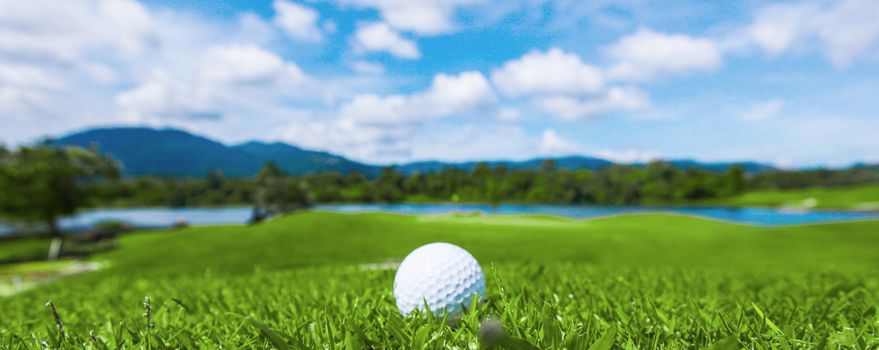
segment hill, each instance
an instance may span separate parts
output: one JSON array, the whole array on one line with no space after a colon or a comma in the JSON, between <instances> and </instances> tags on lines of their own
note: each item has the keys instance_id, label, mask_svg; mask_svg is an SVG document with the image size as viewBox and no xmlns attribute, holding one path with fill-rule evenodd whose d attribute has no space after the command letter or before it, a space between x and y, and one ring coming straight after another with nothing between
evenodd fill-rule
<instances>
[{"instance_id":1,"label":"hill","mask_svg":"<svg viewBox=\"0 0 879 350\"><path fill-rule=\"evenodd\" d=\"M231 148L221 143L179 130L171 129L156 129L133 127L110 128L94 129L69 135L56 139L51 143L62 146L98 147L100 151L109 155L122 164L124 174L129 176L146 175L181 177L200 177L215 169L219 169L227 176L251 176L257 172L261 163L249 154L241 150Z\"/></svg>"},{"instance_id":2,"label":"hill","mask_svg":"<svg viewBox=\"0 0 879 350\"><path fill-rule=\"evenodd\" d=\"M128 176L149 175L179 177L201 177L213 170L221 170L227 177L253 177L265 161L274 160L285 170L294 175L333 171L345 174L356 171L369 175L377 174L379 168L350 160L345 158L324 152L312 151L281 143L250 142L234 146L229 146L207 138L176 129L156 129L136 127L94 129L72 134L56 139L51 143L61 146L78 146L87 148L96 145L100 150L114 158L122 164L124 174Z\"/></svg>"},{"instance_id":3,"label":"hill","mask_svg":"<svg viewBox=\"0 0 879 350\"><path fill-rule=\"evenodd\" d=\"M241 151L250 155L261 164L267 161L274 161L282 168L292 174L308 174L313 173L336 172L344 174L358 172L370 177L378 176L381 167L357 162L340 156L325 152L307 150L287 144L278 142L272 143L267 143L251 141L240 145L233 146L232 149Z\"/></svg>"},{"instance_id":4,"label":"hill","mask_svg":"<svg viewBox=\"0 0 879 350\"><path fill-rule=\"evenodd\" d=\"M283 169L293 175L333 172L344 174L359 172L371 178L379 175L382 165L361 163L332 153L304 149L293 145L278 142L270 143L253 141L231 146L205 137L174 129L154 129L143 127L117 127L92 129L67 135L54 140L53 144L63 146L97 147L123 164L123 173L128 176L148 175L178 177L201 177L213 170L219 170L229 177L252 177L266 161L275 161ZM554 158L538 158L520 161L506 160L489 160L484 162L493 167L501 164L511 170L538 168L545 159L554 159L559 169L601 169L613 165L613 161L587 156L567 156ZM452 162L434 161L418 161L393 165L396 170L404 174L435 172L447 168L470 171L483 161ZM724 171L736 164L741 164L747 173L757 173L776 169L769 165L753 162L732 163L728 162L707 163L690 160L670 160L671 164L681 169L694 168L715 171ZM634 166L644 166L644 163L635 163Z\"/></svg>"},{"instance_id":5,"label":"hill","mask_svg":"<svg viewBox=\"0 0 879 350\"><path fill-rule=\"evenodd\" d=\"M776 190L762 190L752 191L730 198L713 200L708 203L715 204L738 206L753 206L780 207L794 209L836 209L874 211L879 210L879 185L874 184L827 188L815 187L800 189Z\"/></svg>"},{"instance_id":6,"label":"hill","mask_svg":"<svg viewBox=\"0 0 879 350\"><path fill-rule=\"evenodd\" d=\"M522 169L532 169L540 167L542 162L549 159L555 160L558 168L567 170L584 169L595 170L608 167L616 163L604 159L586 156L567 156L555 158L538 158L521 161L487 161L486 163L492 167L502 165L511 170ZM684 159L682 160L669 160L668 163L677 168L684 170L691 168L696 168L710 171L723 172L735 165L740 165L746 173L753 174L777 169L770 165L751 161L741 162L702 162ZM423 173L437 171L447 168L451 168L468 171L473 170L480 161L457 162L425 161L414 162L396 165L396 169L405 174L410 174L418 172ZM646 163L633 163L632 165L640 167L646 166Z\"/></svg>"},{"instance_id":7,"label":"hill","mask_svg":"<svg viewBox=\"0 0 879 350\"><path fill-rule=\"evenodd\" d=\"M750 161L738 162L700 162L692 160L669 160L668 163L677 168L681 169L696 168L710 171L723 172L735 165L741 165L745 173L752 174L769 171L778 170L775 167L767 164Z\"/></svg>"},{"instance_id":8,"label":"hill","mask_svg":"<svg viewBox=\"0 0 879 350\"><path fill-rule=\"evenodd\" d=\"M585 156L567 156L569 157L551 158L538 158L521 161L490 161L484 162L493 167L502 165L511 170L522 169L529 169L538 168L544 160L551 159L555 160L558 168L570 170L583 168L594 170L611 166L613 163L607 160ZM460 170L469 171L473 170L480 161L457 162L425 161L408 163L396 165L395 168L400 172L406 174L410 174L418 172L423 173L438 171L447 168L452 168Z\"/></svg>"}]
</instances>

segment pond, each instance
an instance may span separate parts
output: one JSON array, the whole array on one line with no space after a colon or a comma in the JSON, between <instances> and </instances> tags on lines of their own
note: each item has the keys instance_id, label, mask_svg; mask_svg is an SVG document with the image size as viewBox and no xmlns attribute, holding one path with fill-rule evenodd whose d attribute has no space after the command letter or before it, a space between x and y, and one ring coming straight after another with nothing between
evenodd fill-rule
<instances>
[{"instance_id":1,"label":"pond","mask_svg":"<svg viewBox=\"0 0 879 350\"><path fill-rule=\"evenodd\" d=\"M860 219L879 218L879 212L831 211L817 211L768 208L696 207L650 207L628 206L579 206L520 204L503 204L495 208L487 204L418 203L414 204L334 204L318 205L313 209L348 213L369 212L385 212L405 214L436 214L470 212L489 214L544 214L575 218L588 218L622 214L656 212L683 214L733 222L758 225L787 225L856 220ZM252 213L249 207L232 207L230 208L139 208L90 210L62 220L61 225L65 230L76 230L90 227L98 222L108 220L118 220L127 222L138 227L169 227L176 221L183 219L193 225L208 225L241 224L246 223ZM0 235L10 230L8 226L0 225Z\"/></svg>"},{"instance_id":2,"label":"pond","mask_svg":"<svg viewBox=\"0 0 879 350\"><path fill-rule=\"evenodd\" d=\"M343 204L318 206L317 209L342 212L387 212L407 214L439 214L457 212L477 212L487 214L545 214L573 218L589 218L623 214L657 212L682 214L740 223L759 225L786 225L855 220L873 218L879 218L879 212L831 211L817 211L764 208L701 207L653 207L631 206L580 206L525 204L503 204L495 208L487 204L463 204L442 203L438 204Z\"/></svg>"}]
</instances>

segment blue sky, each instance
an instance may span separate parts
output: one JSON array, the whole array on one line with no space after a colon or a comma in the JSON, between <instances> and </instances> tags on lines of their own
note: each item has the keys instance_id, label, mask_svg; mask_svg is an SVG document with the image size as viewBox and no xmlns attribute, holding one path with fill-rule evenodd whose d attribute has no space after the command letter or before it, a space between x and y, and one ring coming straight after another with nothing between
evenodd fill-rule
<instances>
[{"instance_id":1,"label":"blue sky","mask_svg":"<svg viewBox=\"0 0 879 350\"><path fill-rule=\"evenodd\" d=\"M282 141L374 163L433 159L448 160L511 159L578 154L629 162L665 158L689 158L707 161L757 160L785 167L841 166L860 161L879 162L879 20L879 6L873 0L809 1L612 1L538 0L515 2L483 0L195 1L135 0L18 1L0 0L0 124L0 141L10 146L96 126L133 125L180 128L230 143L249 140Z\"/></svg>"}]
</instances>

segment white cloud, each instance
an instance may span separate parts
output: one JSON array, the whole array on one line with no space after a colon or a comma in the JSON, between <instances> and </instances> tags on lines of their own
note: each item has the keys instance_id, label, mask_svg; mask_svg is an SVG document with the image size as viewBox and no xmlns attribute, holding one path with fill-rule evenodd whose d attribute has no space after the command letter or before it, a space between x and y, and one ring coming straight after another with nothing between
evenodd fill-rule
<instances>
[{"instance_id":1,"label":"white cloud","mask_svg":"<svg viewBox=\"0 0 879 350\"><path fill-rule=\"evenodd\" d=\"M791 170L795 169L794 168L795 160L791 157L779 157L771 161L772 165L780 169Z\"/></svg>"},{"instance_id":2,"label":"white cloud","mask_svg":"<svg viewBox=\"0 0 879 350\"><path fill-rule=\"evenodd\" d=\"M606 87L604 83L604 73L598 68L583 62L578 55L564 52L556 47L545 52L532 51L517 59L508 61L500 68L492 71L492 81L495 87L511 99L529 98L533 106L547 114L562 120L571 121L586 119L613 112L629 112L642 111L651 108L652 103L647 93L633 86L619 87Z\"/></svg>"},{"instance_id":3,"label":"white cloud","mask_svg":"<svg viewBox=\"0 0 879 350\"><path fill-rule=\"evenodd\" d=\"M509 121L513 121L517 120L521 117L521 113L518 109L512 108L501 108L496 115L499 120Z\"/></svg>"},{"instance_id":4,"label":"white cloud","mask_svg":"<svg viewBox=\"0 0 879 350\"><path fill-rule=\"evenodd\" d=\"M562 155L568 155L580 153L584 152L584 147L572 141L560 137L554 129L546 129L542 134L539 149L542 154L555 156Z\"/></svg>"},{"instance_id":5,"label":"white cloud","mask_svg":"<svg viewBox=\"0 0 879 350\"><path fill-rule=\"evenodd\" d=\"M752 23L740 31L733 33L726 44L735 50L753 44L773 56L796 50L804 50L819 49L836 67L848 67L854 59L867 53L879 40L879 7L874 0L850 0L828 1L817 0L775 4L762 9Z\"/></svg>"},{"instance_id":6,"label":"white cloud","mask_svg":"<svg viewBox=\"0 0 879 350\"><path fill-rule=\"evenodd\" d=\"M354 44L355 50L362 53L371 52L386 52L398 58L407 59L419 59L421 54L417 46L414 42L403 37L384 22L374 22L359 25L354 35Z\"/></svg>"},{"instance_id":7,"label":"white cloud","mask_svg":"<svg viewBox=\"0 0 879 350\"><path fill-rule=\"evenodd\" d=\"M109 49L117 53L128 55L138 55L151 46L151 40L153 21L146 9L135 1L124 0L116 1L63 1L37 0L24 2L20 1L3 1L0 5L0 52L67 63L80 63L79 56L88 49Z\"/></svg>"},{"instance_id":8,"label":"white cloud","mask_svg":"<svg viewBox=\"0 0 879 350\"><path fill-rule=\"evenodd\" d=\"M99 83L110 83L115 81L117 74L107 65L115 58L126 60L148 52L155 44L155 21L144 7L134 1L70 1L61 2L38 0L29 2L9 1L0 1L0 65L17 71L17 81L12 84L20 87L26 85L32 88L45 88L46 77L52 77L54 89L61 85L72 86L65 81L73 76L91 79ZM12 89L7 74L6 89ZM103 55L89 55L95 51L101 51ZM35 79L27 84L20 79ZM30 91L37 94L45 92Z\"/></svg>"},{"instance_id":9,"label":"white cloud","mask_svg":"<svg viewBox=\"0 0 879 350\"><path fill-rule=\"evenodd\" d=\"M161 124L161 122L177 119L218 119L222 117L222 110L235 110L243 107L249 109L247 99L255 95L259 98L279 96L274 90L292 86L301 86L309 80L295 63L284 61L280 56L254 45L217 45L205 49L199 64L200 70L197 75L173 74L165 70L157 70L132 89L120 92L115 99L117 110L126 121L136 123Z\"/></svg>"},{"instance_id":10,"label":"white cloud","mask_svg":"<svg viewBox=\"0 0 879 350\"><path fill-rule=\"evenodd\" d=\"M385 67L380 64L371 62L358 60L352 63L352 67L356 72L364 74L368 74L379 75L385 73Z\"/></svg>"},{"instance_id":11,"label":"white cloud","mask_svg":"<svg viewBox=\"0 0 879 350\"><path fill-rule=\"evenodd\" d=\"M323 34L318 26L319 16L318 12L313 9L297 3L283 0L274 0L273 5L276 14L273 21L279 27L290 37L296 40L310 42L320 42L323 38Z\"/></svg>"},{"instance_id":12,"label":"white cloud","mask_svg":"<svg viewBox=\"0 0 879 350\"><path fill-rule=\"evenodd\" d=\"M427 103L434 106L435 113L444 114L452 114L470 110L489 105L495 102L496 98L487 80L481 73L474 71L468 71L455 76L443 74L439 74L435 76L429 92L422 96Z\"/></svg>"},{"instance_id":13,"label":"white cloud","mask_svg":"<svg viewBox=\"0 0 879 350\"><path fill-rule=\"evenodd\" d=\"M439 74L435 76L429 89L410 95L399 95L381 96L370 94L356 96L353 100L343 105L339 113L341 118L356 121L360 124L379 125L390 125L403 124L463 113L489 106L495 102L496 98L487 80L479 72L471 71L454 76Z\"/></svg>"},{"instance_id":14,"label":"white cloud","mask_svg":"<svg viewBox=\"0 0 879 350\"><path fill-rule=\"evenodd\" d=\"M571 94L576 95L591 94L600 91L603 85L603 78L599 69L583 62L577 55L567 53L555 47L545 52L532 51L515 60L508 61L501 68L492 71L492 81L499 90L509 96L518 96L536 94Z\"/></svg>"},{"instance_id":15,"label":"white cloud","mask_svg":"<svg viewBox=\"0 0 879 350\"><path fill-rule=\"evenodd\" d=\"M437 35L451 32L456 29L455 14L458 8L480 3L485 0L344 0L340 2L361 7L374 8L378 10L383 20L394 28L402 31L413 32L420 35Z\"/></svg>"},{"instance_id":16,"label":"white cloud","mask_svg":"<svg viewBox=\"0 0 879 350\"><path fill-rule=\"evenodd\" d=\"M5 86L29 87L41 89L59 89L66 84L61 80L34 66L23 64L10 64L0 66L0 82Z\"/></svg>"},{"instance_id":17,"label":"white cloud","mask_svg":"<svg viewBox=\"0 0 879 350\"><path fill-rule=\"evenodd\" d=\"M151 53L156 46L156 20L147 9L135 1L66 1L37 0L28 2L14 1L0 1L0 90L0 124L14 123L15 127L0 128L0 140L17 143L45 135L68 131L73 128L108 119L108 100L113 101L108 92L125 74L117 66Z\"/></svg>"},{"instance_id":18,"label":"white cloud","mask_svg":"<svg viewBox=\"0 0 879 350\"><path fill-rule=\"evenodd\" d=\"M536 99L537 106L546 113L563 120L571 121L591 118L602 114L620 111L632 112L645 110L651 107L652 103L646 93L633 87L613 87L600 97L583 99L568 96L558 95Z\"/></svg>"},{"instance_id":19,"label":"white cloud","mask_svg":"<svg viewBox=\"0 0 879 350\"><path fill-rule=\"evenodd\" d=\"M356 18L340 17L337 22L321 17L309 1L277 2L275 15L243 13L231 17L203 16L194 10L178 11L172 6L145 6L134 0L22 1L0 0L0 125L0 141L13 144L96 125L127 124L180 127L226 141L278 138L374 161L382 159L512 157L538 155L546 129L553 130L546 139L546 150L596 154L615 159L649 159L656 152L639 150L597 151L564 137L589 125L536 119L543 116L579 122L602 114L642 111L651 107L650 98L637 81L693 71L710 71L723 65L723 59L713 60L711 52L721 45L724 50L760 50L772 55L820 53L839 66L876 58L877 24L875 3L861 0L822 0L789 2L768 6L737 34L741 40L708 45L701 37L656 32L645 28L623 38L598 55L600 61L588 62L573 52L586 48L562 36L555 39L568 50L540 48L497 66L495 70L449 75L437 74L429 86L418 92L409 88L424 77L396 74L393 67L407 62L385 62L387 57L356 56L380 51L411 60L422 56L415 38L454 32L466 25L486 26L487 22L508 24L501 15L486 21L481 1L373 0L341 0L357 9ZM760 128L784 130L771 135L760 129L756 131L765 141L766 156L747 150L730 150L736 157L752 155L766 159L795 154L799 163L873 156L875 120L867 118L842 129L833 128L870 108L844 101L837 85L827 85L833 92L808 104L813 109L836 109L847 116L791 126L779 114L797 108L794 102L767 100L728 115L743 120L764 120ZM364 20L381 29L359 40L351 25ZM738 130L716 130L700 123L679 127L727 137ZM328 46L292 45L286 35L298 41L343 40ZM662 110L685 118L699 111L687 110ZM509 30L530 30L530 22L514 24ZM684 133L673 125L656 125L659 130ZM870 92L873 84L862 79L855 82ZM344 52L346 43L361 52ZM300 66L316 68L307 75ZM811 72L794 67L792 74ZM752 135L748 143L762 142Z\"/></svg>"},{"instance_id":20,"label":"white cloud","mask_svg":"<svg viewBox=\"0 0 879 350\"><path fill-rule=\"evenodd\" d=\"M404 95L381 96L370 94L356 96L354 99L342 106L341 111L342 118L353 120L357 120L365 124L376 125L391 125L406 122L414 116L418 115L422 116L411 109L410 100Z\"/></svg>"},{"instance_id":21,"label":"white cloud","mask_svg":"<svg viewBox=\"0 0 879 350\"><path fill-rule=\"evenodd\" d=\"M333 89L337 96L344 98L353 93L332 79L311 82L296 63L284 59L276 53L278 29L258 16L248 13L226 19L207 18L166 7L152 8L128 0L32 1L26 3L0 0L0 124L14 123L15 128L0 128L0 139L12 143L28 142L45 135L58 135L82 128L102 125L141 124L189 128L227 141L263 137L270 130L302 118L304 113L293 111L291 105L314 106L327 90Z\"/></svg>"},{"instance_id":22,"label":"white cloud","mask_svg":"<svg viewBox=\"0 0 879 350\"><path fill-rule=\"evenodd\" d=\"M437 159L451 161L466 161L496 159L528 159L537 156L539 140L535 139L519 126L508 123L499 123L493 120L483 120L454 125L454 128L425 128L418 137L411 140L411 154L402 160L413 159Z\"/></svg>"},{"instance_id":23,"label":"white cloud","mask_svg":"<svg viewBox=\"0 0 879 350\"><path fill-rule=\"evenodd\" d=\"M785 101L781 99L771 99L754 104L748 109L738 116L738 119L745 122L754 122L767 120L776 117L785 104Z\"/></svg>"},{"instance_id":24,"label":"white cloud","mask_svg":"<svg viewBox=\"0 0 879 350\"><path fill-rule=\"evenodd\" d=\"M306 76L296 64L284 61L280 56L254 45L234 45L232 46L219 46L211 47L206 51L202 66L202 78L211 83L252 83L269 82L279 80L289 80L293 82L302 82Z\"/></svg>"},{"instance_id":25,"label":"white cloud","mask_svg":"<svg viewBox=\"0 0 879 350\"><path fill-rule=\"evenodd\" d=\"M622 38L615 43L608 47L604 48L604 53L615 62L608 70L608 75L612 78L616 79L642 81L651 79L663 74L672 74L696 71L709 71L719 68L722 64L721 52L718 46L711 40L679 34L666 34L643 28L632 34Z\"/></svg>"},{"instance_id":26,"label":"white cloud","mask_svg":"<svg viewBox=\"0 0 879 350\"><path fill-rule=\"evenodd\" d=\"M589 151L588 147L574 141L565 138L561 136L553 129L547 129L542 132L539 147L540 155L547 156L560 156L590 154L594 156L615 162L624 163L634 163L647 162L661 158L661 153L654 150L648 150L646 151L633 149L625 150L607 150Z\"/></svg>"},{"instance_id":27,"label":"white cloud","mask_svg":"<svg viewBox=\"0 0 879 350\"><path fill-rule=\"evenodd\" d=\"M336 114L323 120L305 124L289 125L284 134L286 139L314 148L338 150L358 159L391 160L410 158L416 131L423 123L453 116L462 116L490 108L495 104L496 98L486 78L480 73L473 71L453 75L437 74L428 89L408 95L396 95L382 96L371 94L359 95L341 106Z\"/></svg>"},{"instance_id":28,"label":"white cloud","mask_svg":"<svg viewBox=\"0 0 879 350\"><path fill-rule=\"evenodd\" d=\"M590 117L600 112L596 106L593 106L593 103L585 102L573 97L563 96L554 96L541 99L537 101L538 107L545 112L563 120L573 120Z\"/></svg>"},{"instance_id":29,"label":"white cloud","mask_svg":"<svg viewBox=\"0 0 879 350\"><path fill-rule=\"evenodd\" d=\"M291 123L282 131L282 138L292 143L313 149L326 150L371 163L383 161L391 161L411 158L412 135L415 131L414 127L410 125L386 126L362 125L347 119L326 120L298 123Z\"/></svg>"},{"instance_id":30,"label":"white cloud","mask_svg":"<svg viewBox=\"0 0 879 350\"><path fill-rule=\"evenodd\" d=\"M121 93L116 96L116 103L120 108L122 117L131 122L146 122L146 118L153 115L161 114L165 114L177 107L178 101L185 103L186 99L178 100L180 96L176 90L181 90L178 84L172 84L167 81L167 77L156 77L156 79L142 83L134 89Z\"/></svg>"},{"instance_id":31,"label":"white cloud","mask_svg":"<svg viewBox=\"0 0 879 350\"><path fill-rule=\"evenodd\" d=\"M728 40L734 41L732 45L747 45L753 43L763 49L767 53L774 56L782 53L790 48L796 38L800 35L798 27L802 21L799 11L790 11L776 7L770 7L761 12L756 21L742 31L733 33L734 37ZM800 11L804 9L800 7ZM808 12L812 12L811 8Z\"/></svg>"},{"instance_id":32,"label":"white cloud","mask_svg":"<svg viewBox=\"0 0 879 350\"><path fill-rule=\"evenodd\" d=\"M271 22L266 20L254 13L243 13L238 17L236 25L238 28L227 38L232 42L240 44L257 44L261 45L276 41L279 33L276 26Z\"/></svg>"},{"instance_id":33,"label":"white cloud","mask_svg":"<svg viewBox=\"0 0 879 350\"><path fill-rule=\"evenodd\" d=\"M11 63L11 64L0 65L0 112L11 114L23 114L33 109L39 109L43 106L51 104L51 96L64 90L67 85L65 81L49 74L44 70L32 65Z\"/></svg>"},{"instance_id":34,"label":"white cloud","mask_svg":"<svg viewBox=\"0 0 879 350\"><path fill-rule=\"evenodd\" d=\"M608 160L621 163L644 163L663 158L662 157L662 153L655 150L645 150L630 149L626 150L600 150L594 153L595 156Z\"/></svg>"},{"instance_id":35,"label":"white cloud","mask_svg":"<svg viewBox=\"0 0 879 350\"><path fill-rule=\"evenodd\" d=\"M220 92L215 90L193 87L190 83L175 79L162 72L157 72L154 76L132 89L116 95L115 101L120 115L126 123L159 125L170 120L215 120L222 117L221 113L216 110L219 106L217 99Z\"/></svg>"}]
</instances>

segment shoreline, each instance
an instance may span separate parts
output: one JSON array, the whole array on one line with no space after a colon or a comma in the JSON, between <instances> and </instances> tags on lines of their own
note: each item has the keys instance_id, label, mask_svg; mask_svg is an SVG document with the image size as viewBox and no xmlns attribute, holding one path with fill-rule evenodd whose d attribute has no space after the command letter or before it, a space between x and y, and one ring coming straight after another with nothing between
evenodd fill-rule
<instances>
[{"instance_id":1,"label":"shoreline","mask_svg":"<svg viewBox=\"0 0 879 350\"><path fill-rule=\"evenodd\" d=\"M879 217L879 210L860 210L817 208L804 209L769 206L745 206L698 203L684 203L657 205L588 205L546 204L515 202L501 203L498 208L512 209L507 211L495 210L491 204L482 202L445 202L345 203L323 203L315 205L307 210L347 213L376 212L418 215L447 214L457 212L475 212L487 215L548 215L571 219L590 219L637 214L657 214L682 215L737 224L768 227L777 226L802 225L836 222L849 222L859 220L870 220L875 216ZM184 218L187 211L205 211L200 215L208 214L212 211L235 210L234 217L216 222L204 222L209 220L195 220L196 224L190 221L189 226L220 225L239 225L246 224L246 218L242 218L240 223L238 217L248 215L237 211L250 211L250 206L236 206L204 207L119 207L91 208L80 211L77 215L61 219L70 221L65 226L66 233L80 232L92 226L95 222L116 220L129 223L137 230L151 230L172 228L175 218L146 220L137 225L137 219L124 217L112 218L112 212L123 217L127 211L154 211L168 217L177 215L174 211L180 211L180 218ZM831 218L820 220L786 223L776 223L768 221L727 218L722 215L702 215L698 213L678 212L689 209L697 211L714 209L735 211L753 209L775 211L779 214L829 214L838 213L843 215L866 216L839 219ZM38 236L39 225L7 225L0 221L0 238L24 236ZM560 209L598 209L598 211L579 215L575 212L569 213L554 212L549 208ZM458 206L462 208L438 208L437 212L419 211L418 206ZM412 211L383 208L383 206L416 206ZM354 210L344 210L344 206L367 206ZM96 218L84 220L78 216L95 214ZM101 213L109 213L111 217L101 218ZM535 210L529 211L529 206Z\"/></svg>"},{"instance_id":2,"label":"shoreline","mask_svg":"<svg viewBox=\"0 0 879 350\"><path fill-rule=\"evenodd\" d=\"M499 203L498 206L510 205L527 206L580 207L613 208L648 208L652 209L673 208L708 208L741 209L751 208L814 212L842 212L879 214L879 209L857 209L849 207L833 208L822 207L818 208L808 208L762 205L746 205L722 203L689 202L677 203L616 205L612 204L575 204L510 201ZM185 206L181 207L163 206L115 206L83 208L80 213L99 211L118 210L152 209L171 210L179 209L184 210L239 209L252 207L247 203L212 206ZM481 205L492 206L491 202L471 201L402 201L398 202L328 202L316 203L312 207L323 206L350 205Z\"/></svg>"}]
</instances>

